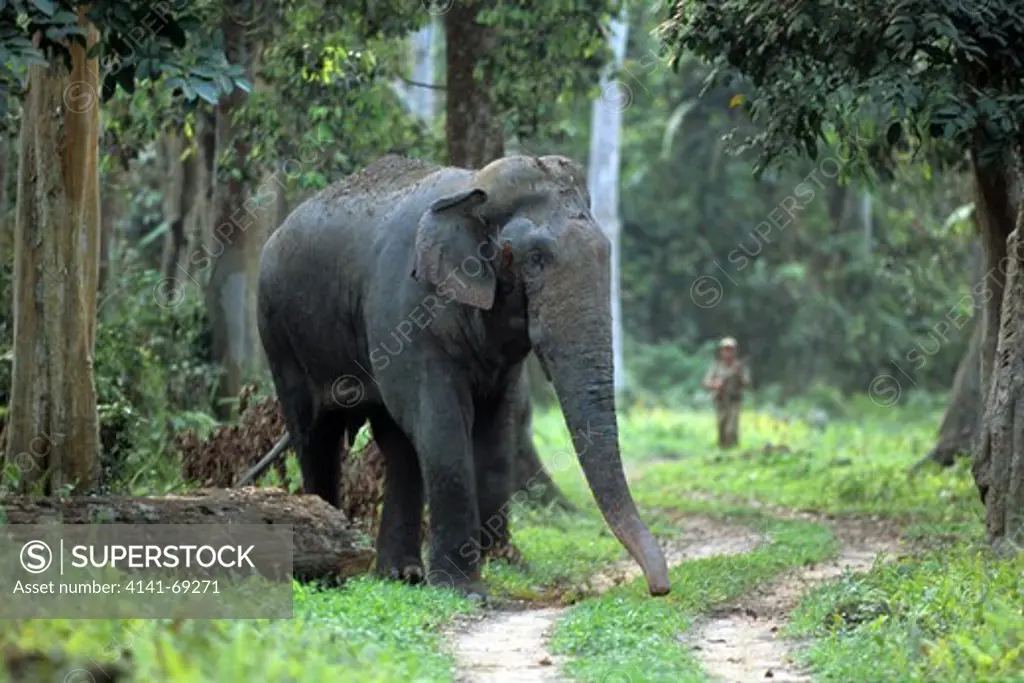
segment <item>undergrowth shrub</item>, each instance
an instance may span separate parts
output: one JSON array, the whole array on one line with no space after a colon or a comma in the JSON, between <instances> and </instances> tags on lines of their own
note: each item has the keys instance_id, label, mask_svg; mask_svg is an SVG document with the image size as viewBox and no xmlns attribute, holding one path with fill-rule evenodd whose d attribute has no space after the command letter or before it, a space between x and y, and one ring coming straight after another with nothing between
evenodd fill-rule
<instances>
[{"instance_id":1,"label":"undergrowth shrub","mask_svg":"<svg viewBox=\"0 0 1024 683\"><path fill-rule=\"evenodd\" d=\"M1024 558L998 560L986 550L965 545L877 566L870 574L849 576L807 593L793 616L792 634L817 638L805 656L824 680L905 681L1019 681L1024 670L1024 594L1020 589Z\"/></svg>"},{"instance_id":2,"label":"undergrowth shrub","mask_svg":"<svg viewBox=\"0 0 1024 683\"><path fill-rule=\"evenodd\" d=\"M198 287L189 282L170 302L164 300L163 274L142 264L136 253L129 251L118 267L104 297L99 301L95 356L95 371L101 428L103 488L133 488L139 485L163 487L178 479L178 467L173 461L171 444L174 434L189 428L210 429L216 422L208 413L218 375L216 366L209 362L208 336L204 302Z\"/></svg>"}]
</instances>

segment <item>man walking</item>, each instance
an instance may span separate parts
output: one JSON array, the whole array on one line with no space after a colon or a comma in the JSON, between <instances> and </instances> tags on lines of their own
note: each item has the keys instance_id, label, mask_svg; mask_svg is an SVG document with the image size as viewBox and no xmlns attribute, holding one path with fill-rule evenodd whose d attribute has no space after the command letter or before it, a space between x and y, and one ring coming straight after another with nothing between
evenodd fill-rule
<instances>
[{"instance_id":1,"label":"man walking","mask_svg":"<svg viewBox=\"0 0 1024 683\"><path fill-rule=\"evenodd\" d=\"M736 358L737 341L731 337L724 337L718 345L718 358L712 364L703 381L704 388L712 391L718 426L718 443L720 448L729 448L738 444L739 415L741 408L744 388L750 385L751 381L749 371L745 364Z\"/></svg>"}]
</instances>

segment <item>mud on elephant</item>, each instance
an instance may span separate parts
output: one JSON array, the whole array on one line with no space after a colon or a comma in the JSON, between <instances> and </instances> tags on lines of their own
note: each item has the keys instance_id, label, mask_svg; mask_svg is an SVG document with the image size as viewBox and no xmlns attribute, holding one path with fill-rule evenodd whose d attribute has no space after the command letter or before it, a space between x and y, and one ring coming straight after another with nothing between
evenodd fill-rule
<instances>
[{"instance_id":1,"label":"mud on elephant","mask_svg":"<svg viewBox=\"0 0 1024 683\"><path fill-rule=\"evenodd\" d=\"M583 169L565 157L506 157L473 171L388 155L298 206L266 243L260 265L257 324L286 422L299 456L304 489L338 506L340 467L337 445L368 421L386 461L387 474L377 547L379 573L415 582L423 577L421 526L424 502L430 505L429 583L452 585L466 593L485 593L480 577L482 525L505 521L516 441L514 413L521 398L524 359L532 348L553 383L583 470L598 505L611 529L641 566L653 596L670 592L665 558L634 505L620 462L613 381L610 309L610 244L591 214Z\"/></svg>"}]
</instances>

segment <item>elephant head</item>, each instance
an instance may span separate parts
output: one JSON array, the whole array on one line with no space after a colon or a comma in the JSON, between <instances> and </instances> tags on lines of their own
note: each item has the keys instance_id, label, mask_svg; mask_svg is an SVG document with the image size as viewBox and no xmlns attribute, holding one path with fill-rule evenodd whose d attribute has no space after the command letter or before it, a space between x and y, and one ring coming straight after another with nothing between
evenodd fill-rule
<instances>
[{"instance_id":1,"label":"elephant head","mask_svg":"<svg viewBox=\"0 0 1024 683\"><path fill-rule=\"evenodd\" d=\"M528 336L531 346L554 385L583 470L596 501L607 523L643 570L652 596L670 592L666 562L656 541L639 516L627 484L620 459L614 389L610 295L611 244L590 212L590 199L583 170L571 160L558 156L533 157L516 156L499 159L467 176L461 185L436 201L424 213L418 229L414 276L433 285L447 284L455 301L487 311L493 308L499 283L514 279L525 298Z\"/></svg>"}]
</instances>

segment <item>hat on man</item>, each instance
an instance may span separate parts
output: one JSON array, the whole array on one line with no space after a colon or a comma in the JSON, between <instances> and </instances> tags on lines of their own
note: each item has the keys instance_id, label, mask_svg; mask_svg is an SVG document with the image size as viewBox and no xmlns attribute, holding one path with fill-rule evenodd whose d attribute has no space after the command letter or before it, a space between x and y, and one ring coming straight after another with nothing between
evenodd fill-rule
<instances>
[{"instance_id":1,"label":"hat on man","mask_svg":"<svg viewBox=\"0 0 1024 683\"><path fill-rule=\"evenodd\" d=\"M719 342L718 346L720 349L725 348L737 348L737 341L732 337L725 337Z\"/></svg>"}]
</instances>

